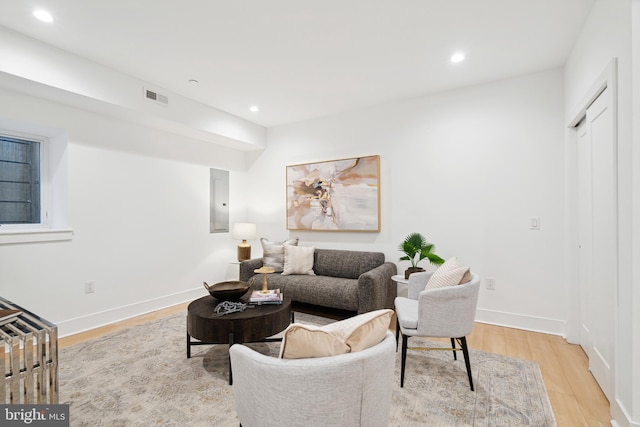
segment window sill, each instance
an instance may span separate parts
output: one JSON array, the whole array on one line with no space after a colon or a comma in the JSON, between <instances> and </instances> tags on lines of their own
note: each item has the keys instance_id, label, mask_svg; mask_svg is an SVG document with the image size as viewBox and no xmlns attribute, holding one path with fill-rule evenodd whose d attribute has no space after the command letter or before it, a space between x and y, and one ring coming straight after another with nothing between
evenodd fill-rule
<instances>
[{"instance_id":1,"label":"window sill","mask_svg":"<svg viewBox=\"0 0 640 427\"><path fill-rule=\"evenodd\" d=\"M40 229L24 230L4 230L0 231L0 245L9 244L33 243L40 242L69 241L73 239L73 229Z\"/></svg>"}]
</instances>

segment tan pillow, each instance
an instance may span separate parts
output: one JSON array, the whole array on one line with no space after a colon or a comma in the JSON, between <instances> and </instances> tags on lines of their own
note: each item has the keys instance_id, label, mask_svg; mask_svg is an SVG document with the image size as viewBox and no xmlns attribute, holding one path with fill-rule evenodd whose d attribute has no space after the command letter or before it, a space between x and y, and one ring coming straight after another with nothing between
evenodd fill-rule
<instances>
[{"instance_id":1,"label":"tan pillow","mask_svg":"<svg viewBox=\"0 0 640 427\"><path fill-rule=\"evenodd\" d=\"M348 353L350 352L350 347L337 337L318 326L292 323L285 331L280 350L280 357L286 359L309 358L331 356Z\"/></svg>"},{"instance_id":2,"label":"tan pillow","mask_svg":"<svg viewBox=\"0 0 640 427\"><path fill-rule=\"evenodd\" d=\"M471 274L470 269L467 269L459 283L459 284L463 284L468 282L471 281Z\"/></svg>"},{"instance_id":3,"label":"tan pillow","mask_svg":"<svg viewBox=\"0 0 640 427\"><path fill-rule=\"evenodd\" d=\"M306 358L332 356L351 352L360 351L380 343L384 338L389 326L394 310L382 309L359 315L326 325L322 326L307 325L294 323L288 327L285 331L280 351L280 357L289 359L298 358Z\"/></svg>"},{"instance_id":4,"label":"tan pillow","mask_svg":"<svg viewBox=\"0 0 640 427\"><path fill-rule=\"evenodd\" d=\"M315 246L308 247L284 245L284 267L281 275L292 275L296 274L301 275L315 275L313 270Z\"/></svg>"},{"instance_id":5,"label":"tan pillow","mask_svg":"<svg viewBox=\"0 0 640 427\"><path fill-rule=\"evenodd\" d=\"M435 271L426 285L424 289L434 289L461 284L465 277L469 271L469 267L464 266L460 264L457 258L453 257L446 261ZM470 279L470 275L468 275L468 279Z\"/></svg>"},{"instance_id":6,"label":"tan pillow","mask_svg":"<svg viewBox=\"0 0 640 427\"><path fill-rule=\"evenodd\" d=\"M382 309L365 313L330 324L325 326L323 329L338 337L348 345L352 352L360 351L370 347L379 343L384 339L386 333L389 328L393 310L387 309Z\"/></svg>"},{"instance_id":7,"label":"tan pillow","mask_svg":"<svg viewBox=\"0 0 640 427\"><path fill-rule=\"evenodd\" d=\"M260 239L263 251L263 266L272 268L276 272L282 272L284 265L284 244L296 246L298 245L298 237L281 242L270 241L264 237Z\"/></svg>"}]
</instances>

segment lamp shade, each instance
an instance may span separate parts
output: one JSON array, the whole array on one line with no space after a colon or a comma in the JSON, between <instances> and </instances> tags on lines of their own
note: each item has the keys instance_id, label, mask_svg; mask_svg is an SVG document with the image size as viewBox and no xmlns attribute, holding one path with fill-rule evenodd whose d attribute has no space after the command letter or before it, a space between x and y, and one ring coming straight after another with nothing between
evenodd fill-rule
<instances>
[{"instance_id":1,"label":"lamp shade","mask_svg":"<svg viewBox=\"0 0 640 427\"><path fill-rule=\"evenodd\" d=\"M232 236L234 239L247 240L256 238L257 232L256 224L250 223L234 223L232 230Z\"/></svg>"}]
</instances>

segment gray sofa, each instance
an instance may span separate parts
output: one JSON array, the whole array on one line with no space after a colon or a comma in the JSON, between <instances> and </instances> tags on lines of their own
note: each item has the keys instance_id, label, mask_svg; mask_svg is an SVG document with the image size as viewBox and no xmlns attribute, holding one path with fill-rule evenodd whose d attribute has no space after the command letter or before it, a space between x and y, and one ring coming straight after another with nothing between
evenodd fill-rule
<instances>
[{"instance_id":1,"label":"gray sofa","mask_svg":"<svg viewBox=\"0 0 640 427\"><path fill-rule=\"evenodd\" d=\"M395 263L387 262L383 253L373 252L321 249L316 249L314 255L314 275L284 275L273 273L267 275L269 289L278 288L293 301L362 313L384 308L393 308L394 300L397 295L397 286L390 278L398 272ZM248 282L254 279L254 289L260 289L262 282L262 275L253 272L263 266L261 257L240 262L240 280Z\"/></svg>"}]
</instances>

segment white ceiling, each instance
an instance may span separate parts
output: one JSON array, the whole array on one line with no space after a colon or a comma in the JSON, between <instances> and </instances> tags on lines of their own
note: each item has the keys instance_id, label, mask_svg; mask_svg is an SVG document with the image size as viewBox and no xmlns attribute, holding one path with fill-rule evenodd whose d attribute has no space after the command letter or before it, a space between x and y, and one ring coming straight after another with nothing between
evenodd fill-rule
<instances>
[{"instance_id":1,"label":"white ceiling","mask_svg":"<svg viewBox=\"0 0 640 427\"><path fill-rule=\"evenodd\" d=\"M448 89L501 79L562 66L595 0L186 0L54 0L0 0L0 25L264 126L274 126ZM46 8L56 21L48 25L34 19L31 11L37 7ZM450 64L449 57L457 49L466 53L466 60L459 64ZM248 107L255 104L261 108L257 113L250 112ZM198 79L199 85L190 84L188 79Z\"/></svg>"}]
</instances>

